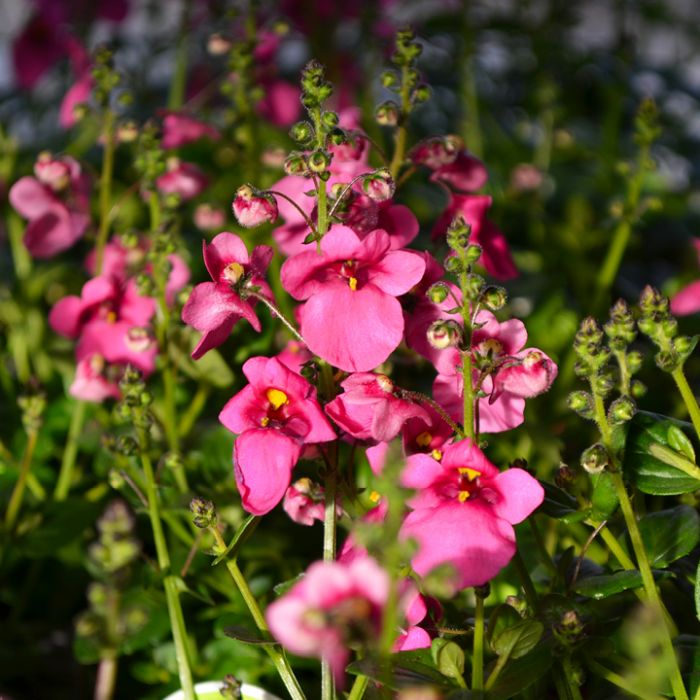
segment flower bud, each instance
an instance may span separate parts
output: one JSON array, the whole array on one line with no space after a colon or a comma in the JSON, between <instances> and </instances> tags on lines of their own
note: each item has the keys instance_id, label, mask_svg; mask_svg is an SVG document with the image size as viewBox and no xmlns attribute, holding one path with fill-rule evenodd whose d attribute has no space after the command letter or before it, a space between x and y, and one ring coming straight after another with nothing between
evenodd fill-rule
<instances>
[{"instance_id":1,"label":"flower bud","mask_svg":"<svg viewBox=\"0 0 700 700\"><path fill-rule=\"evenodd\" d=\"M695 346L696 340L687 336L677 336L673 341L673 348L681 357L685 357L692 352Z\"/></svg>"},{"instance_id":2,"label":"flower bud","mask_svg":"<svg viewBox=\"0 0 700 700\"><path fill-rule=\"evenodd\" d=\"M286 175L304 175L308 173L309 168L306 159L302 153L292 152L284 162L283 167Z\"/></svg>"},{"instance_id":3,"label":"flower bud","mask_svg":"<svg viewBox=\"0 0 700 700\"><path fill-rule=\"evenodd\" d=\"M307 159L308 166L311 171L318 174L325 172L330 164L330 154L321 150L316 150L309 155Z\"/></svg>"},{"instance_id":4,"label":"flower bud","mask_svg":"<svg viewBox=\"0 0 700 700\"><path fill-rule=\"evenodd\" d=\"M651 315L655 313L668 314L669 308L669 303L668 298L664 297L657 289L647 285L642 292L639 303L643 315Z\"/></svg>"},{"instance_id":5,"label":"flower bud","mask_svg":"<svg viewBox=\"0 0 700 700\"><path fill-rule=\"evenodd\" d=\"M425 295L434 303L439 304L445 301L449 294L449 287L443 282L438 282L430 286Z\"/></svg>"},{"instance_id":6,"label":"flower bud","mask_svg":"<svg viewBox=\"0 0 700 700\"><path fill-rule=\"evenodd\" d=\"M400 111L398 105L392 101L386 101L378 106L375 112L375 119L378 124L382 126L395 126L398 124Z\"/></svg>"},{"instance_id":7,"label":"flower bud","mask_svg":"<svg viewBox=\"0 0 700 700\"><path fill-rule=\"evenodd\" d=\"M655 361L658 367L663 371L668 372L672 372L679 367L681 363L681 359L677 352L673 350L666 350L658 352L655 356Z\"/></svg>"},{"instance_id":8,"label":"flower bud","mask_svg":"<svg viewBox=\"0 0 700 700\"><path fill-rule=\"evenodd\" d=\"M201 529L205 529L216 525L217 520L217 516L215 508L212 502L200 497L194 497L190 503L190 510L194 516L193 522L196 527Z\"/></svg>"},{"instance_id":9,"label":"flower bud","mask_svg":"<svg viewBox=\"0 0 700 700\"><path fill-rule=\"evenodd\" d=\"M640 398L644 396L647 392L647 388L645 384L638 380L632 380L630 388L631 395L635 398Z\"/></svg>"},{"instance_id":10,"label":"flower bud","mask_svg":"<svg viewBox=\"0 0 700 700\"><path fill-rule=\"evenodd\" d=\"M600 443L596 443L585 450L581 456L581 465L589 474L597 474L602 472L608 464L609 460L606 448Z\"/></svg>"},{"instance_id":11,"label":"flower bud","mask_svg":"<svg viewBox=\"0 0 700 700\"><path fill-rule=\"evenodd\" d=\"M315 134L313 127L309 121L301 121L294 124L291 128L289 132L290 137L301 144L307 144L314 138Z\"/></svg>"},{"instance_id":12,"label":"flower bud","mask_svg":"<svg viewBox=\"0 0 700 700\"><path fill-rule=\"evenodd\" d=\"M371 199L376 202L382 202L387 201L393 197L395 190L395 183L388 169L381 168L366 176L362 180L362 188L365 194Z\"/></svg>"},{"instance_id":13,"label":"flower bud","mask_svg":"<svg viewBox=\"0 0 700 700\"><path fill-rule=\"evenodd\" d=\"M568 407L584 418L589 419L593 417L593 400L590 394L584 391L575 391L570 393L567 400Z\"/></svg>"},{"instance_id":14,"label":"flower bud","mask_svg":"<svg viewBox=\"0 0 700 700\"><path fill-rule=\"evenodd\" d=\"M416 87L411 96L412 101L416 104L421 104L426 102L430 99L432 92L430 87L425 84L421 84Z\"/></svg>"},{"instance_id":15,"label":"flower bud","mask_svg":"<svg viewBox=\"0 0 700 700\"><path fill-rule=\"evenodd\" d=\"M223 210L208 203L204 203L197 206L193 216L194 223L201 231L209 232L219 230L225 225L225 214Z\"/></svg>"},{"instance_id":16,"label":"flower bud","mask_svg":"<svg viewBox=\"0 0 700 700\"><path fill-rule=\"evenodd\" d=\"M633 399L627 396L622 396L612 402L608 410L608 419L611 424L620 424L631 420L637 411L636 405Z\"/></svg>"},{"instance_id":17,"label":"flower bud","mask_svg":"<svg viewBox=\"0 0 700 700\"><path fill-rule=\"evenodd\" d=\"M595 389L595 391L603 397L607 395L613 390L615 383L613 376L608 373L604 373L594 377L593 382Z\"/></svg>"},{"instance_id":18,"label":"flower bud","mask_svg":"<svg viewBox=\"0 0 700 700\"><path fill-rule=\"evenodd\" d=\"M227 674L224 678L224 683L219 692L222 697L228 700L234 700L242 698L242 687L240 682L231 674Z\"/></svg>"},{"instance_id":19,"label":"flower bud","mask_svg":"<svg viewBox=\"0 0 700 700\"><path fill-rule=\"evenodd\" d=\"M219 33L214 33L208 38L207 45L207 52L213 56L221 56L227 54L230 50L232 45L230 41L224 37Z\"/></svg>"},{"instance_id":20,"label":"flower bud","mask_svg":"<svg viewBox=\"0 0 700 700\"><path fill-rule=\"evenodd\" d=\"M449 254L444 261L444 266L447 271L456 274L463 272L464 266L461 260L453 254Z\"/></svg>"},{"instance_id":21,"label":"flower bud","mask_svg":"<svg viewBox=\"0 0 700 700\"><path fill-rule=\"evenodd\" d=\"M480 297L485 284L484 278L480 275L471 272L467 277L467 294L470 299L476 299Z\"/></svg>"},{"instance_id":22,"label":"flower bud","mask_svg":"<svg viewBox=\"0 0 700 700\"><path fill-rule=\"evenodd\" d=\"M561 489L565 490L574 482L575 476L573 470L567 465L561 462L554 477L555 484Z\"/></svg>"},{"instance_id":23,"label":"flower bud","mask_svg":"<svg viewBox=\"0 0 700 700\"><path fill-rule=\"evenodd\" d=\"M449 320L437 320L430 325L426 333L428 341L432 347L439 350L458 345L462 336L462 329L455 321Z\"/></svg>"},{"instance_id":24,"label":"flower bud","mask_svg":"<svg viewBox=\"0 0 700 700\"><path fill-rule=\"evenodd\" d=\"M116 132L117 140L121 143L132 143L138 138L139 132L138 125L132 119L119 125Z\"/></svg>"},{"instance_id":25,"label":"flower bud","mask_svg":"<svg viewBox=\"0 0 700 700\"><path fill-rule=\"evenodd\" d=\"M339 117L337 113L333 111L324 111L321 116L321 120L324 126L330 129L337 127L339 123Z\"/></svg>"},{"instance_id":26,"label":"flower bud","mask_svg":"<svg viewBox=\"0 0 700 700\"><path fill-rule=\"evenodd\" d=\"M267 222L272 223L278 218L278 207L275 199L271 194L259 191L247 184L238 188L232 204L233 212L240 225L248 228L255 227Z\"/></svg>"},{"instance_id":27,"label":"flower bud","mask_svg":"<svg viewBox=\"0 0 700 700\"><path fill-rule=\"evenodd\" d=\"M486 308L492 311L497 311L504 307L507 300L507 294L504 288L496 286L487 286L481 293L481 301Z\"/></svg>"},{"instance_id":28,"label":"flower bud","mask_svg":"<svg viewBox=\"0 0 700 700\"><path fill-rule=\"evenodd\" d=\"M395 88L398 84L398 77L395 71L390 70L386 70L381 74L380 79L382 86L386 88Z\"/></svg>"},{"instance_id":29,"label":"flower bud","mask_svg":"<svg viewBox=\"0 0 700 700\"><path fill-rule=\"evenodd\" d=\"M633 374L637 373L641 368L643 361L643 357L641 353L637 351L632 351L626 355L627 366L630 373Z\"/></svg>"},{"instance_id":30,"label":"flower bud","mask_svg":"<svg viewBox=\"0 0 700 700\"><path fill-rule=\"evenodd\" d=\"M68 165L63 161L59 159L54 159L50 153L45 151L40 153L34 165L34 172L36 177L42 184L46 185L56 192L63 190L70 184L70 170Z\"/></svg>"},{"instance_id":31,"label":"flower bud","mask_svg":"<svg viewBox=\"0 0 700 700\"><path fill-rule=\"evenodd\" d=\"M482 250L481 246L474 244L469 244L466 248L464 255L465 262L470 265L477 262L481 256Z\"/></svg>"}]
</instances>

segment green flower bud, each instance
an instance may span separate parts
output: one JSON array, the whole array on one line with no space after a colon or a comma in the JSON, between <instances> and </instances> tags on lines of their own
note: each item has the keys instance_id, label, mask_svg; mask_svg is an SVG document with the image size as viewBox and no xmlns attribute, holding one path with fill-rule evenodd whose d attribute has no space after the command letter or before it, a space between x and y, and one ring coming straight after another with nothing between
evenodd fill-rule
<instances>
[{"instance_id":1,"label":"green flower bud","mask_svg":"<svg viewBox=\"0 0 700 700\"><path fill-rule=\"evenodd\" d=\"M194 497L190 503L190 509L194 517L193 522L197 528L205 529L216 525L217 520L217 516L214 504L212 502L200 497Z\"/></svg>"},{"instance_id":2,"label":"green flower bud","mask_svg":"<svg viewBox=\"0 0 700 700\"><path fill-rule=\"evenodd\" d=\"M483 277L474 273L470 273L467 278L467 294L470 299L476 299L480 297L485 284L485 281Z\"/></svg>"},{"instance_id":3,"label":"green flower bud","mask_svg":"<svg viewBox=\"0 0 700 700\"><path fill-rule=\"evenodd\" d=\"M635 398L640 398L646 394L647 388L645 384L638 380L634 380L631 382L630 389L631 395Z\"/></svg>"},{"instance_id":4,"label":"green flower bud","mask_svg":"<svg viewBox=\"0 0 700 700\"><path fill-rule=\"evenodd\" d=\"M679 336L673 339L673 348L681 357L685 357L692 352L694 348L696 340L692 338L687 336Z\"/></svg>"},{"instance_id":5,"label":"green flower bud","mask_svg":"<svg viewBox=\"0 0 700 700\"><path fill-rule=\"evenodd\" d=\"M378 124L382 126L395 126L398 124L400 112L399 106L394 101L386 101L378 106L375 112L375 119Z\"/></svg>"},{"instance_id":6,"label":"green flower bud","mask_svg":"<svg viewBox=\"0 0 700 700\"><path fill-rule=\"evenodd\" d=\"M629 372L633 374L637 373L641 368L643 361L643 357L641 353L637 351L633 351L626 354L627 365Z\"/></svg>"},{"instance_id":7,"label":"green flower bud","mask_svg":"<svg viewBox=\"0 0 700 700\"><path fill-rule=\"evenodd\" d=\"M444 261L444 266L447 271L454 274L458 274L464 271L464 265L460 259L453 255L448 255Z\"/></svg>"},{"instance_id":8,"label":"green flower bud","mask_svg":"<svg viewBox=\"0 0 700 700\"><path fill-rule=\"evenodd\" d=\"M321 116L321 120L324 125L325 126L330 129L337 127L339 123L339 117L337 113L333 111L324 111Z\"/></svg>"},{"instance_id":9,"label":"green flower bud","mask_svg":"<svg viewBox=\"0 0 700 700\"><path fill-rule=\"evenodd\" d=\"M432 302L438 304L443 302L449 296L449 288L445 282L439 282L434 284L427 290L426 295Z\"/></svg>"},{"instance_id":10,"label":"green flower bud","mask_svg":"<svg viewBox=\"0 0 700 700\"><path fill-rule=\"evenodd\" d=\"M474 244L469 244L466 248L464 255L465 262L470 265L477 262L481 256L482 250L481 246Z\"/></svg>"},{"instance_id":11,"label":"green flower bud","mask_svg":"<svg viewBox=\"0 0 700 700\"><path fill-rule=\"evenodd\" d=\"M108 481L111 488L115 490L119 490L125 486L126 482L122 474L118 469L112 468L108 474Z\"/></svg>"},{"instance_id":12,"label":"green flower bud","mask_svg":"<svg viewBox=\"0 0 700 700\"><path fill-rule=\"evenodd\" d=\"M441 350L458 345L462 338L462 328L454 320L437 320L430 325L426 333L428 341L432 347Z\"/></svg>"},{"instance_id":13,"label":"green flower bud","mask_svg":"<svg viewBox=\"0 0 700 700\"><path fill-rule=\"evenodd\" d=\"M386 88L392 88L396 87L399 83L398 77L395 71L390 70L386 70L381 74L380 79L382 86Z\"/></svg>"},{"instance_id":14,"label":"green flower bud","mask_svg":"<svg viewBox=\"0 0 700 700\"><path fill-rule=\"evenodd\" d=\"M305 175L309 169L304 155L299 153L293 152L289 156L284 163L284 170L287 175Z\"/></svg>"},{"instance_id":15,"label":"green flower bud","mask_svg":"<svg viewBox=\"0 0 700 700\"><path fill-rule=\"evenodd\" d=\"M492 311L497 311L504 307L507 300L507 294L505 288L494 286L487 286L481 293L481 301L486 308Z\"/></svg>"},{"instance_id":16,"label":"green flower bud","mask_svg":"<svg viewBox=\"0 0 700 700\"><path fill-rule=\"evenodd\" d=\"M321 150L316 150L309 155L307 161L309 169L315 173L320 174L325 172L330 164L330 154Z\"/></svg>"},{"instance_id":17,"label":"green flower bud","mask_svg":"<svg viewBox=\"0 0 700 700\"><path fill-rule=\"evenodd\" d=\"M575 391L569 394L567 401L569 408L586 419L589 419L593 417L593 398L588 392L582 391Z\"/></svg>"},{"instance_id":18,"label":"green flower bud","mask_svg":"<svg viewBox=\"0 0 700 700\"><path fill-rule=\"evenodd\" d=\"M627 396L622 396L612 402L608 410L608 419L611 424L620 424L631 420L635 414L637 410L636 404L633 399Z\"/></svg>"},{"instance_id":19,"label":"green flower bud","mask_svg":"<svg viewBox=\"0 0 700 700\"><path fill-rule=\"evenodd\" d=\"M137 441L131 436L126 435L122 435L117 438L115 449L118 453L127 456L133 456L138 454L139 448Z\"/></svg>"},{"instance_id":20,"label":"green flower bud","mask_svg":"<svg viewBox=\"0 0 700 700\"><path fill-rule=\"evenodd\" d=\"M411 100L416 104L421 104L427 102L430 98L432 93L431 88L427 85L423 84L416 87L411 96Z\"/></svg>"},{"instance_id":21,"label":"green flower bud","mask_svg":"<svg viewBox=\"0 0 700 700\"><path fill-rule=\"evenodd\" d=\"M673 350L662 350L655 355L655 361L658 367L663 371L668 372L672 372L679 367L681 363L681 359L677 352Z\"/></svg>"},{"instance_id":22,"label":"green flower bud","mask_svg":"<svg viewBox=\"0 0 700 700\"><path fill-rule=\"evenodd\" d=\"M589 474L596 474L600 473L605 469L609 462L609 458L606 448L600 443L596 443L585 450L581 456L581 465Z\"/></svg>"},{"instance_id":23,"label":"green flower bud","mask_svg":"<svg viewBox=\"0 0 700 700\"><path fill-rule=\"evenodd\" d=\"M312 124L307 121L299 121L292 126L289 132L290 137L301 144L305 145L314 139L315 133Z\"/></svg>"}]
</instances>

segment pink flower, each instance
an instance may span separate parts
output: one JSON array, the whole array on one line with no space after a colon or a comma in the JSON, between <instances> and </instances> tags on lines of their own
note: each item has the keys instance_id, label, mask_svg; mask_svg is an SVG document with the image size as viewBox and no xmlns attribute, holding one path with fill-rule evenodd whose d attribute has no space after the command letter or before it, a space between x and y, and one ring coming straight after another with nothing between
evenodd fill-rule
<instances>
[{"instance_id":1,"label":"pink flower","mask_svg":"<svg viewBox=\"0 0 700 700\"><path fill-rule=\"evenodd\" d=\"M198 167L193 164L180 161L178 158L168 158L167 171L156 179L156 185L160 192L166 195L173 194L177 195L184 201L194 198L203 191L209 181Z\"/></svg>"},{"instance_id":2,"label":"pink flower","mask_svg":"<svg viewBox=\"0 0 700 700\"><path fill-rule=\"evenodd\" d=\"M192 353L192 357L197 360L208 351L224 342L239 319L245 318L258 333L262 327L253 309L254 301L246 301L245 289L258 288L261 294L272 297L272 293L264 280L265 272L272 256L272 249L266 246L256 246L250 256L243 242L235 234L224 232L216 236L209 245L203 241L203 253L205 264L214 282L199 283L193 290L182 311L182 320L204 334Z\"/></svg>"},{"instance_id":3,"label":"pink flower","mask_svg":"<svg viewBox=\"0 0 700 700\"><path fill-rule=\"evenodd\" d=\"M173 112L166 112L163 121L163 133L161 145L164 149L174 149L206 137L213 140L219 140L220 134L216 128L189 115L183 113Z\"/></svg>"},{"instance_id":4,"label":"pink flower","mask_svg":"<svg viewBox=\"0 0 700 700\"><path fill-rule=\"evenodd\" d=\"M289 517L296 523L312 527L314 521L324 522L325 506L325 492L322 487L307 478L302 478L293 483L286 491L283 502L283 508ZM338 504L336 508L336 516L341 517L343 513L342 507Z\"/></svg>"},{"instance_id":5,"label":"pink flower","mask_svg":"<svg viewBox=\"0 0 700 700\"><path fill-rule=\"evenodd\" d=\"M197 206L193 217L195 225L201 230L207 232L212 232L221 229L225 223L225 212L221 209L210 204L205 203Z\"/></svg>"},{"instance_id":6,"label":"pink flower","mask_svg":"<svg viewBox=\"0 0 700 700\"><path fill-rule=\"evenodd\" d=\"M310 350L335 366L347 371L367 371L384 362L402 340L404 327L403 315L397 297L409 291L422 277L425 263L421 257L409 251L392 251L388 234L381 230L374 231L361 240L350 228L336 225L320 241L321 254L309 250L289 258L282 266L281 275L283 286L295 299L307 301L302 310L301 330Z\"/></svg>"},{"instance_id":7,"label":"pink flower","mask_svg":"<svg viewBox=\"0 0 700 700\"><path fill-rule=\"evenodd\" d=\"M453 429L437 411L430 406L426 406L427 421L423 418L411 418L403 425L402 438L404 453L408 455L419 453L429 454L436 459L441 459L443 446L453 437Z\"/></svg>"},{"instance_id":8,"label":"pink flower","mask_svg":"<svg viewBox=\"0 0 700 700\"><path fill-rule=\"evenodd\" d=\"M411 152L409 156L416 165L423 165L434 171L430 177L431 181L448 186L452 190L471 192L482 188L488 180L488 173L483 163L465 150L462 139L456 136L450 135L442 137L434 137L426 139L418 144Z\"/></svg>"},{"instance_id":9,"label":"pink flower","mask_svg":"<svg viewBox=\"0 0 700 700\"><path fill-rule=\"evenodd\" d=\"M531 348L520 352L514 356L497 371L494 382L494 397L503 392L524 398L532 398L548 390L556 377L558 371L557 367L544 353L537 349Z\"/></svg>"},{"instance_id":10,"label":"pink flower","mask_svg":"<svg viewBox=\"0 0 700 700\"><path fill-rule=\"evenodd\" d=\"M23 89L28 90L32 88L50 68L64 57L66 53L66 38L62 31L56 31L55 25L41 13L37 13L28 21L15 41L12 48L14 69L18 84Z\"/></svg>"},{"instance_id":11,"label":"pink flower","mask_svg":"<svg viewBox=\"0 0 700 700\"><path fill-rule=\"evenodd\" d=\"M389 594L389 577L372 558L363 558L346 564L339 562L317 562L311 565L302 580L287 593L268 607L266 617L273 636L292 653L302 656L323 658L330 665L339 686L342 686L344 669L350 657L349 648L358 645L366 646L372 644L380 635L383 610Z\"/></svg>"},{"instance_id":12,"label":"pink flower","mask_svg":"<svg viewBox=\"0 0 700 700\"><path fill-rule=\"evenodd\" d=\"M428 422L428 414L423 407L411 401L399 397L391 380L384 375L370 372L362 372L351 375L340 384L345 391L325 406L326 412L346 433L360 440L388 441L396 437L405 422L413 417Z\"/></svg>"},{"instance_id":13,"label":"pink flower","mask_svg":"<svg viewBox=\"0 0 700 700\"><path fill-rule=\"evenodd\" d=\"M280 127L288 127L298 119L301 111L301 94L298 87L285 81L277 79L269 81L264 85L264 94L261 100L256 104L256 110L263 118Z\"/></svg>"},{"instance_id":14,"label":"pink flower","mask_svg":"<svg viewBox=\"0 0 700 700\"><path fill-rule=\"evenodd\" d=\"M136 247L128 247L122 244L118 237L113 237L106 245L104 250L101 276L113 277L122 284L127 284L129 278L142 271L152 274L152 264L144 262L146 257L150 243L147 239L141 239ZM167 256L170 266L170 271L165 289L166 301L170 306L174 303L176 294L188 283L190 276L190 271L187 265L179 255L172 253ZM93 249L87 256L85 262L86 268L90 274L94 274L96 257Z\"/></svg>"},{"instance_id":15,"label":"pink flower","mask_svg":"<svg viewBox=\"0 0 700 700\"><path fill-rule=\"evenodd\" d=\"M258 191L250 185L242 185L236 192L232 205L233 212L240 225L247 228L256 227L264 223L272 223L278 218L278 208L275 198L270 194Z\"/></svg>"},{"instance_id":16,"label":"pink flower","mask_svg":"<svg viewBox=\"0 0 700 700\"><path fill-rule=\"evenodd\" d=\"M88 102L94 85L92 76L88 70L80 76L78 78L65 94L61 103L59 110L59 123L61 127L68 129L76 124L76 108L80 105Z\"/></svg>"},{"instance_id":17,"label":"pink flower","mask_svg":"<svg viewBox=\"0 0 700 700\"><path fill-rule=\"evenodd\" d=\"M492 198L486 195L460 194L450 193L447 208L436 222L432 233L433 237L443 237L449 225L457 215L461 215L471 227L470 242L480 245L482 249L480 262L491 275L500 280L506 280L515 277L518 273L511 256L507 241L502 232L490 221L486 218L486 214L492 203Z\"/></svg>"},{"instance_id":18,"label":"pink flower","mask_svg":"<svg viewBox=\"0 0 700 700\"><path fill-rule=\"evenodd\" d=\"M313 359L313 355L304 344L296 340L290 340L285 347L276 357L287 367L298 374L300 374L303 365Z\"/></svg>"},{"instance_id":19,"label":"pink flower","mask_svg":"<svg viewBox=\"0 0 700 700\"><path fill-rule=\"evenodd\" d=\"M95 403L100 403L108 398L121 399L121 393L114 377L109 376L112 369L107 365L103 356L98 353L95 353L77 361L75 377L69 389L69 394L80 400Z\"/></svg>"},{"instance_id":20,"label":"pink flower","mask_svg":"<svg viewBox=\"0 0 700 700\"><path fill-rule=\"evenodd\" d=\"M235 476L244 506L249 512L259 515L267 513L279 503L289 486L292 470L300 457L303 445L334 440L336 436L317 401L315 388L306 380L286 367L276 358L255 357L248 360L243 366L243 371L250 384L229 400L219 415L219 420L225 427L238 435L234 445L234 460Z\"/></svg>"},{"instance_id":21,"label":"pink flower","mask_svg":"<svg viewBox=\"0 0 700 700\"><path fill-rule=\"evenodd\" d=\"M695 313L700 310L700 279L688 285L675 294L671 300L670 306L671 312L675 315L687 315ZM700 240L695 239L693 242L697 254L700 259Z\"/></svg>"},{"instance_id":22,"label":"pink flower","mask_svg":"<svg viewBox=\"0 0 700 700\"><path fill-rule=\"evenodd\" d=\"M77 161L69 157L54 159L43 153L37 161L36 170L43 180L28 176L23 177L12 186L9 193L10 202L17 212L29 221L24 236L24 244L35 258L49 258L69 248L83 236L89 224L89 184Z\"/></svg>"},{"instance_id":23,"label":"pink flower","mask_svg":"<svg viewBox=\"0 0 700 700\"><path fill-rule=\"evenodd\" d=\"M413 510L406 518L401 529L401 538L417 540L419 549L412 559L412 567L422 576L441 565L449 565L455 570L454 583L458 589L484 584L491 579L509 562L516 550L513 526L528 517L542 502L545 493L537 481L522 469L510 469L501 473L477 447L467 440L446 446L441 462L421 453L409 457L402 478L402 485L418 491L408 503Z\"/></svg>"}]
</instances>

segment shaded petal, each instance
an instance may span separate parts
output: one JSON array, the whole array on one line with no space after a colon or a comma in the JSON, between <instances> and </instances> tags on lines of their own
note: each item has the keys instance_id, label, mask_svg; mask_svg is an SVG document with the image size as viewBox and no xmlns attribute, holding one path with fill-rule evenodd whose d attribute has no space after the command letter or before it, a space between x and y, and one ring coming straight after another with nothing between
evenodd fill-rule
<instances>
[{"instance_id":1,"label":"shaded petal","mask_svg":"<svg viewBox=\"0 0 700 700\"><path fill-rule=\"evenodd\" d=\"M400 479L401 485L407 488L422 489L429 487L443 476L444 472L443 466L429 455L421 453L417 453L408 457Z\"/></svg>"},{"instance_id":2,"label":"shaded petal","mask_svg":"<svg viewBox=\"0 0 700 700\"><path fill-rule=\"evenodd\" d=\"M14 209L23 217L29 219L35 219L53 210L60 203L51 190L43 185L34 177L27 176L20 178L9 190L9 200Z\"/></svg>"},{"instance_id":3,"label":"shaded petal","mask_svg":"<svg viewBox=\"0 0 700 700\"><path fill-rule=\"evenodd\" d=\"M246 431L237 437L234 446L234 465L235 475L244 508L249 512L256 515L264 515L275 507L282 499L290 483L292 470L299 458L301 449L297 442L274 430L256 429Z\"/></svg>"},{"instance_id":4,"label":"shaded petal","mask_svg":"<svg viewBox=\"0 0 700 700\"><path fill-rule=\"evenodd\" d=\"M249 261L249 257L247 249L243 241L235 234L228 232L222 232L213 238L210 244L203 240L203 256L206 268L215 282L219 281L222 272L226 266L233 262L237 262L245 266Z\"/></svg>"},{"instance_id":5,"label":"shaded petal","mask_svg":"<svg viewBox=\"0 0 700 700\"><path fill-rule=\"evenodd\" d=\"M671 299L670 308L672 313L676 315L686 315L695 313L700 310L700 280L694 282L682 289Z\"/></svg>"},{"instance_id":6,"label":"shaded petal","mask_svg":"<svg viewBox=\"0 0 700 700\"><path fill-rule=\"evenodd\" d=\"M544 490L537 480L522 469L512 468L498 474L491 483L499 493L501 497L493 506L494 512L501 518L513 524L517 524L529 516L534 510L540 506L544 498Z\"/></svg>"},{"instance_id":7,"label":"shaded petal","mask_svg":"<svg viewBox=\"0 0 700 700\"><path fill-rule=\"evenodd\" d=\"M394 296L399 296L407 292L422 280L426 265L425 260L417 254L409 251L391 251L371 266L368 277L371 282L383 291Z\"/></svg>"},{"instance_id":8,"label":"shaded petal","mask_svg":"<svg viewBox=\"0 0 700 700\"><path fill-rule=\"evenodd\" d=\"M333 365L346 371L369 371L385 361L402 340L404 327L401 306L397 300L370 284L354 291L346 284L340 282L336 284L326 284L322 290L312 296L303 308L301 328L310 350Z\"/></svg>"}]
</instances>

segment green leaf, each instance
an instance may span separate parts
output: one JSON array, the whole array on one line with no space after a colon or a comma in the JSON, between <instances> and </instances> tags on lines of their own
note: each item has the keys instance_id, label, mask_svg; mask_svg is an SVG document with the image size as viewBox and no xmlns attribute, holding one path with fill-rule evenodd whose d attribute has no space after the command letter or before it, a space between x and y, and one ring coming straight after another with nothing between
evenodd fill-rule
<instances>
[{"instance_id":1,"label":"green leaf","mask_svg":"<svg viewBox=\"0 0 700 700\"><path fill-rule=\"evenodd\" d=\"M544 627L542 623L536 620L530 619L523 620L506 629L493 639L492 644L494 650L498 656L502 656L506 655L514 659L524 656L536 646L542 636L544 631Z\"/></svg>"},{"instance_id":2,"label":"green leaf","mask_svg":"<svg viewBox=\"0 0 700 700\"><path fill-rule=\"evenodd\" d=\"M451 689L455 687L453 680L444 675L434 668L430 659L425 662L425 654L417 655L413 652L400 652L391 656L388 666L375 659L367 658L351 663L345 670L354 675L364 675L385 685L393 690L412 685L432 685L445 689Z\"/></svg>"},{"instance_id":3,"label":"green leaf","mask_svg":"<svg viewBox=\"0 0 700 700\"><path fill-rule=\"evenodd\" d=\"M700 488L700 480L683 471L682 467L694 469L698 467L689 461L686 454L675 449L669 442L669 428L690 428L690 425L661 415L639 411L630 423L625 452L624 469L625 474L640 491L654 495L675 495L692 492ZM676 444L680 444L678 435L671 429L671 434Z\"/></svg>"},{"instance_id":4,"label":"green leaf","mask_svg":"<svg viewBox=\"0 0 700 700\"><path fill-rule=\"evenodd\" d=\"M513 697L543 677L550 669L554 660L551 642L538 645L529 653L507 664L488 693L488 700L507 700Z\"/></svg>"},{"instance_id":5,"label":"green leaf","mask_svg":"<svg viewBox=\"0 0 700 700\"><path fill-rule=\"evenodd\" d=\"M433 659L439 671L447 677L458 679L462 679L464 674L465 660L465 655L463 650L454 642L439 638L432 641L431 650Z\"/></svg>"},{"instance_id":6,"label":"green leaf","mask_svg":"<svg viewBox=\"0 0 700 700\"><path fill-rule=\"evenodd\" d=\"M602 599L627 590L640 587L642 583L641 575L637 570L625 571L588 577L578 580L573 588L574 592L589 598L598 599Z\"/></svg>"},{"instance_id":7,"label":"green leaf","mask_svg":"<svg viewBox=\"0 0 700 700\"><path fill-rule=\"evenodd\" d=\"M197 361L192 360L190 354L196 345L198 341L195 335L187 330L180 328L173 333L173 338L170 344L170 351L174 361L178 368L195 381L206 383L218 388L224 388L232 385L234 380L234 374L217 349L210 350Z\"/></svg>"},{"instance_id":8,"label":"green leaf","mask_svg":"<svg viewBox=\"0 0 700 700\"><path fill-rule=\"evenodd\" d=\"M589 512L579 510L579 505L575 498L562 489L555 485L544 481L539 481L545 492L545 496L539 512L542 512L553 518L560 520L565 523L570 523L582 521L589 516Z\"/></svg>"},{"instance_id":9,"label":"green leaf","mask_svg":"<svg viewBox=\"0 0 700 700\"><path fill-rule=\"evenodd\" d=\"M213 567L228 558L235 558L240 548L252 534L260 522L260 516L253 515L249 515L239 527L235 533L231 542L223 553L217 556L212 563Z\"/></svg>"},{"instance_id":10,"label":"green leaf","mask_svg":"<svg viewBox=\"0 0 700 700\"><path fill-rule=\"evenodd\" d=\"M697 544L700 540L700 517L694 508L687 505L681 505L670 509L649 514L640 519L639 527L651 565L657 568L664 568L674 561L688 554Z\"/></svg>"},{"instance_id":11,"label":"green leaf","mask_svg":"<svg viewBox=\"0 0 700 700\"><path fill-rule=\"evenodd\" d=\"M486 630L486 638L489 644L493 645L493 639L497 637L502 632L518 623L522 618L512 606L507 604L500 604L494 608L489 618Z\"/></svg>"},{"instance_id":12,"label":"green leaf","mask_svg":"<svg viewBox=\"0 0 700 700\"><path fill-rule=\"evenodd\" d=\"M286 581L280 583L274 586L273 589L274 593L278 596L280 596L284 594L288 591L298 582L303 579L305 573L301 573L295 577Z\"/></svg>"},{"instance_id":13,"label":"green leaf","mask_svg":"<svg viewBox=\"0 0 700 700\"><path fill-rule=\"evenodd\" d=\"M616 511L619 502L615 488L612 475L605 470L599 474L591 476L591 480L593 485L593 490L591 496L591 502L592 506L591 517L596 521L601 521L606 520Z\"/></svg>"},{"instance_id":14,"label":"green leaf","mask_svg":"<svg viewBox=\"0 0 700 700\"><path fill-rule=\"evenodd\" d=\"M270 635L258 630L251 630L242 626L235 625L224 628L224 634L228 637L232 638L247 644L258 645L275 645L276 643Z\"/></svg>"},{"instance_id":15,"label":"green leaf","mask_svg":"<svg viewBox=\"0 0 700 700\"><path fill-rule=\"evenodd\" d=\"M667 432L667 436L668 444L671 448L687 457L690 461L695 462L695 452L692 443L685 433L676 425L669 425Z\"/></svg>"}]
</instances>

